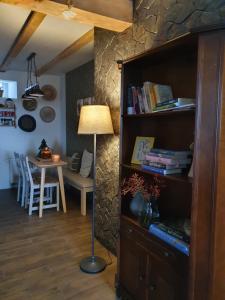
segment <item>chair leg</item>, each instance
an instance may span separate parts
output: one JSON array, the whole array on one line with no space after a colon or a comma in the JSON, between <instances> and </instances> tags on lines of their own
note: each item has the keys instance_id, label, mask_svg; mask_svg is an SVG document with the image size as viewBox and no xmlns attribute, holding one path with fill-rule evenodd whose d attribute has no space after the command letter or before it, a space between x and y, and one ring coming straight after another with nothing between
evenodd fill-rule
<instances>
[{"instance_id":1,"label":"chair leg","mask_svg":"<svg viewBox=\"0 0 225 300\"><path fill-rule=\"evenodd\" d=\"M57 207L57 211L59 211L59 184L57 184L56 189L56 195Z\"/></svg>"},{"instance_id":2,"label":"chair leg","mask_svg":"<svg viewBox=\"0 0 225 300\"><path fill-rule=\"evenodd\" d=\"M28 205L29 191L29 184L30 183L26 182L25 187L25 209L26 209Z\"/></svg>"},{"instance_id":3,"label":"chair leg","mask_svg":"<svg viewBox=\"0 0 225 300\"><path fill-rule=\"evenodd\" d=\"M22 194L21 203L21 207L24 207L25 199L25 182L23 179L22 186Z\"/></svg>"},{"instance_id":4,"label":"chair leg","mask_svg":"<svg viewBox=\"0 0 225 300\"><path fill-rule=\"evenodd\" d=\"M53 199L53 188L49 188L49 194L50 202L52 205Z\"/></svg>"},{"instance_id":5,"label":"chair leg","mask_svg":"<svg viewBox=\"0 0 225 300\"><path fill-rule=\"evenodd\" d=\"M18 184L17 197L17 202L21 201L20 200L20 196L21 184L21 180L19 176Z\"/></svg>"},{"instance_id":6,"label":"chair leg","mask_svg":"<svg viewBox=\"0 0 225 300\"><path fill-rule=\"evenodd\" d=\"M32 188L30 188L30 194L29 209L29 214L31 217L32 213L33 203L34 189Z\"/></svg>"}]
</instances>

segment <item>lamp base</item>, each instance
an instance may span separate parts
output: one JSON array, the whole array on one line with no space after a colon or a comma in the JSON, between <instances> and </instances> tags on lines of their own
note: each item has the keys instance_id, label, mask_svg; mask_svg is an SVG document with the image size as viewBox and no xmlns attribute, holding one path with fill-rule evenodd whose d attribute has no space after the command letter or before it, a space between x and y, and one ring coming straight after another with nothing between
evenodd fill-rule
<instances>
[{"instance_id":1,"label":"lamp base","mask_svg":"<svg viewBox=\"0 0 225 300\"><path fill-rule=\"evenodd\" d=\"M80 263L80 268L83 272L93 274L98 273L102 271L106 268L106 264L105 260L100 257L96 256L91 256L83 259Z\"/></svg>"}]
</instances>

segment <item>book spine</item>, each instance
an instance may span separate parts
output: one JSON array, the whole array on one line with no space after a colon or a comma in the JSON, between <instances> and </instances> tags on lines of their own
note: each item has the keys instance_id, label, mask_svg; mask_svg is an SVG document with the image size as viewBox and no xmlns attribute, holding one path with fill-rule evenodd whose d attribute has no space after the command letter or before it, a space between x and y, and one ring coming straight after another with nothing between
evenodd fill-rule
<instances>
[{"instance_id":1,"label":"book spine","mask_svg":"<svg viewBox=\"0 0 225 300\"><path fill-rule=\"evenodd\" d=\"M145 159L150 161L151 162L156 162L168 165L172 165L179 166L179 164L189 164L191 163L191 159L184 159L168 158L164 157L154 156L147 154L149 155L146 155Z\"/></svg>"},{"instance_id":2,"label":"book spine","mask_svg":"<svg viewBox=\"0 0 225 300\"><path fill-rule=\"evenodd\" d=\"M138 102L137 95L136 87L133 86L131 87L132 91L133 101L133 105L137 114L141 113L140 112L139 106Z\"/></svg>"},{"instance_id":3,"label":"book spine","mask_svg":"<svg viewBox=\"0 0 225 300\"><path fill-rule=\"evenodd\" d=\"M146 161L143 165L151 166L154 167L163 169L168 170L176 168L180 168L184 169L187 168L187 164L183 164L171 165L165 164L154 162Z\"/></svg>"},{"instance_id":4,"label":"book spine","mask_svg":"<svg viewBox=\"0 0 225 300\"><path fill-rule=\"evenodd\" d=\"M177 103L177 99L170 99L172 100L168 100L158 103L157 103L156 107L159 108L157 107L162 107L169 104Z\"/></svg>"},{"instance_id":5,"label":"book spine","mask_svg":"<svg viewBox=\"0 0 225 300\"><path fill-rule=\"evenodd\" d=\"M142 86L141 90L142 98L143 98L143 102L145 110L146 113L150 113L150 111L147 99L144 88Z\"/></svg>"},{"instance_id":6,"label":"book spine","mask_svg":"<svg viewBox=\"0 0 225 300\"><path fill-rule=\"evenodd\" d=\"M177 103L172 103L170 104L158 107L156 107L152 110L155 112L155 111L159 111L171 108L177 107L176 104Z\"/></svg>"},{"instance_id":7,"label":"book spine","mask_svg":"<svg viewBox=\"0 0 225 300\"><path fill-rule=\"evenodd\" d=\"M152 106L150 96L149 89L146 83L143 84L143 89L146 96L147 102L149 107L149 111L151 114L152 110Z\"/></svg>"},{"instance_id":8,"label":"book spine","mask_svg":"<svg viewBox=\"0 0 225 300\"><path fill-rule=\"evenodd\" d=\"M144 103L143 100L141 90L141 88L139 87L136 88L137 93L137 97L139 106L140 113L145 113Z\"/></svg>"},{"instance_id":9,"label":"book spine","mask_svg":"<svg viewBox=\"0 0 225 300\"><path fill-rule=\"evenodd\" d=\"M142 168L149 171L158 173L163 175L176 174L183 172L181 171L183 170L179 168L169 169L165 169L154 167L147 165L142 165Z\"/></svg>"},{"instance_id":10,"label":"book spine","mask_svg":"<svg viewBox=\"0 0 225 300\"><path fill-rule=\"evenodd\" d=\"M190 248L189 244L188 244L183 241L182 241L159 229L156 224L151 224L149 228L149 232L158 237L169 244L177 249L186 255L189 256L189 248Z\"/></svg>"}]
</instances>

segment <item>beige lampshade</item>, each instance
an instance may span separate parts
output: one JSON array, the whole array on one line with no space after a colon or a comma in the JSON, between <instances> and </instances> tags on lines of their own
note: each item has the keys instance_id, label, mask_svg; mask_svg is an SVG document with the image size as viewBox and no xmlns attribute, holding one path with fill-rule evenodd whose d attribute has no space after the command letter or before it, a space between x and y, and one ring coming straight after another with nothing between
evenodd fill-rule
<instances>
[{"instance_id":1,"label":"beige lampshade","mask_svg":"<svg viewBox=\"0 0 225 300\"><path fill-rule=\"evenodd\" d=\"M81 107L80 120L79 118L78 134L113 134L113 129L111 117L109 107L105 105L87 105Z\"/></svg>"}]
</instances>

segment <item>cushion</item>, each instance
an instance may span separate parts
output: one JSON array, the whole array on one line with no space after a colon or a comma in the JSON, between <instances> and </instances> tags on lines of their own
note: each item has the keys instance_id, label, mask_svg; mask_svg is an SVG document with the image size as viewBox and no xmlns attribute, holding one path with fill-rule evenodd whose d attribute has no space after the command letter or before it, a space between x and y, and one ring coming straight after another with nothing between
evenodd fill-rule
<instances>
[{"instance_id":1,"label":"cushion","mask_svg":"<svg viewBox=\"0 0 225 300\"><path fill-rule=\"evenodd\" d=\"M70 169L71 170L76 173L79 173L81 161L81 154L79 153L74 153L70 159L69 167Z\"/></svg>"},{"instance_id":2,"label":"cushion","mask_svg":"<svg viewBox=\"0 0 225 300\"><path fill-rule=\"evenodd\" d=\"M80 174L83 177L88 177L90 175L93 159L93 154L89 152L85 149L83 152L81 163Z\"/></svg>"}]
</instances>

